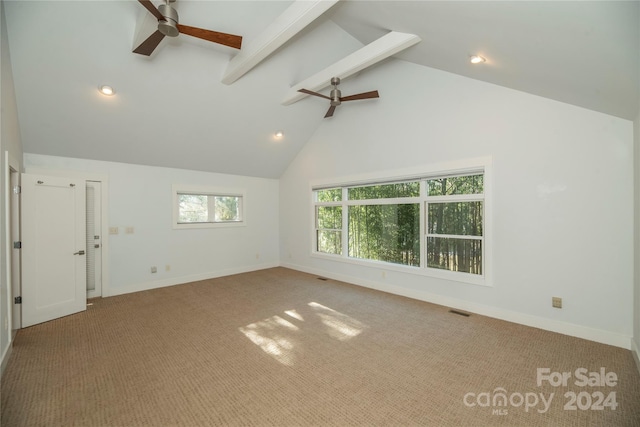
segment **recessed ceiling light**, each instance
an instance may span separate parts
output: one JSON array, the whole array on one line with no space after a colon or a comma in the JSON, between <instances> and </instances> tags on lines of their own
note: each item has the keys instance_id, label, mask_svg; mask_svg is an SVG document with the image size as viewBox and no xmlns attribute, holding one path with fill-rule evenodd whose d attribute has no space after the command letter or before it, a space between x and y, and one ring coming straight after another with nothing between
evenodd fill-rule
<instances>
[{"instance_id":1,"label":"recessed ceiling light","mask_svg":"<svg viewBox=\"0 0 640 427\"><path fill-rule=\"evenodd\" d=\"M275 138L279 139L283 137L284 135L283 131L281 130L279 130L274 133Z\"/></svg>"},{"instance_id":2,"label":"recessed ceiling light","mask_svg":"<svg viewBox=\"0 0 640 427\"><path fill-rule=\"evenodd\" d=\"M114 91L113 87L107 85L103 85L99 87L99 91L104 95L110 96L115 94L115 89Z\"/></svg>"},{"instance_id":3,"label":"recessed ceiling light","mask_svg":"<svg viewBox=\"0 0 640 427\"><path fill-rule=\"evenodd\" d=\"M478 64L483 63L487 60L486 59L478 55L472 55L470 58L470 62L473 64Z\"/></svg>"}]
</instances>

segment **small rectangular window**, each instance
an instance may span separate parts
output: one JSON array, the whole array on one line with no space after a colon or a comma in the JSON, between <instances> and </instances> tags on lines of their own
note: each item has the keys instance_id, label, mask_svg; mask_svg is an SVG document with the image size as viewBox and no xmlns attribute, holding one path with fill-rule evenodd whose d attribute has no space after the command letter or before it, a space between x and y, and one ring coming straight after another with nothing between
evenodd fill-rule
<instances>
[{"instance_id":1,"label":"small rectangular window","mask_svg":"<svg viewBox=\"0 0 640 427\"><path fill-rule=\"evenodd\" d=\"M174 226L177 228L195 228L200 227L229 225L240 224L243 222L243 195L232 192L216 191L214 190L176 189L174 185Z\"/></svg>"},{"instance_id":2,"label":"small rectangular window","mask_svg":"<svg viewBox=\"0 0 640 427\"><path fill-rule=\"evenodd\" d=\"M178 224L201 223L238 222L242 220L240 207L243 199L239 196L184 193L178 193L178 203L179 213Z\"/></svg>"}]
</instances>

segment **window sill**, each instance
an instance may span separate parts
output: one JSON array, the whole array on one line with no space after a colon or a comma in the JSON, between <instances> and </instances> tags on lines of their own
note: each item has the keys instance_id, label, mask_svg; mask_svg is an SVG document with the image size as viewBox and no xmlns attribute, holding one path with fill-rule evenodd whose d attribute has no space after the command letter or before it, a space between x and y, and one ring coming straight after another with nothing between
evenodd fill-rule
<instances>
[{"instance_id":1,"label":"window sill","mask_svg":"<svg viewBox=\"0 0 640 427\"><path fill-rule=\"evenodd\" d=\"M222 222L218 223L187 223L181 224L173 223L173 229L199 229L222 228L243 227L247 224L244 222Z\"/></svg>"}]
</instances>

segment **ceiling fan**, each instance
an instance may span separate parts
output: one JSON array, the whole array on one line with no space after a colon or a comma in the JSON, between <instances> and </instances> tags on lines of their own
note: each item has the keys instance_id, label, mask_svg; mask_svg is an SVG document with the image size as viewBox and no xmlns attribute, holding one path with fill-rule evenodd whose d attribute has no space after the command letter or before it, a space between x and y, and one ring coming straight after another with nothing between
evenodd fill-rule
<instances>
[{"instance_id":1,"label":"ceiling fan","mask_svg":"<svg viewBox=\"0 0 640 427\"><path fill-rule=\"evenodd\" d=\"M174 0L166 0L165 4L161 5L157 8L152 4L150 0L138 0L146 9L158 19L158 29L137 47L133 52L143 55L149 56L159 44L165 36L174 37L181 33L234 48L241 49L242 37L240 36L213 31L179 24L178 12L168 4L176 1Z\"/></svg>"},{"instance_id":2,"label":"ceiling fan","mask_svg":"<svg viewBox=\"0 0 640 427\"><path fill-rule=\"evenodd\" d=\"M324 98L330 100L330 107L324 117L332 117L337 106L339 106L343 101L362 100L362 99L379 98L379 94L377 90L343 97L341 95L341 91L337 88L340 83L340 78L334 76L331 80L331 84L333 88L328 96L305 89L300 89L297 91L307 94Z\"/></svg>"}]
</instances>

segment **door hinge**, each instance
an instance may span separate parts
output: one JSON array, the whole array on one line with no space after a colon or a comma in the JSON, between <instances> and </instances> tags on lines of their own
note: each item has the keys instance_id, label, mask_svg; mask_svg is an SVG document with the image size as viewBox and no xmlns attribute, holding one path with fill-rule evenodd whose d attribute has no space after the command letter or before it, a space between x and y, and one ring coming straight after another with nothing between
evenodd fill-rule
<instances>
[{"instance_id":1,"label":"door hinge","mask_svg":"<svg viewBox=\"0 0 640 427\"><path fill-rule=\"evenodd\" d=\"M14 194L20 194L21 192L21 186L17 185L18 186L14 186L13 189Z\"/></svg>"},{"instance_id":2,"label":"door hinge","mask_svg":"<svg viewBox=\"0 0 640 427\"><path fill-rule=\"evenodd\" d=\"M22 247L22 242L20 241L15 241L17 242L13 242L13 248L16 249L21 249Z\"/></svg>"},{"instance_id":3,"label":"door hinge","mask_svg":"<svg viewBox=\"0 0 640 427\"><path fill-rule=\"evenodd\" d=\"M14 298L14 304L21 304L22 302L22 297L20 296L18 296Z\"/></svg>"}]
</instances>

